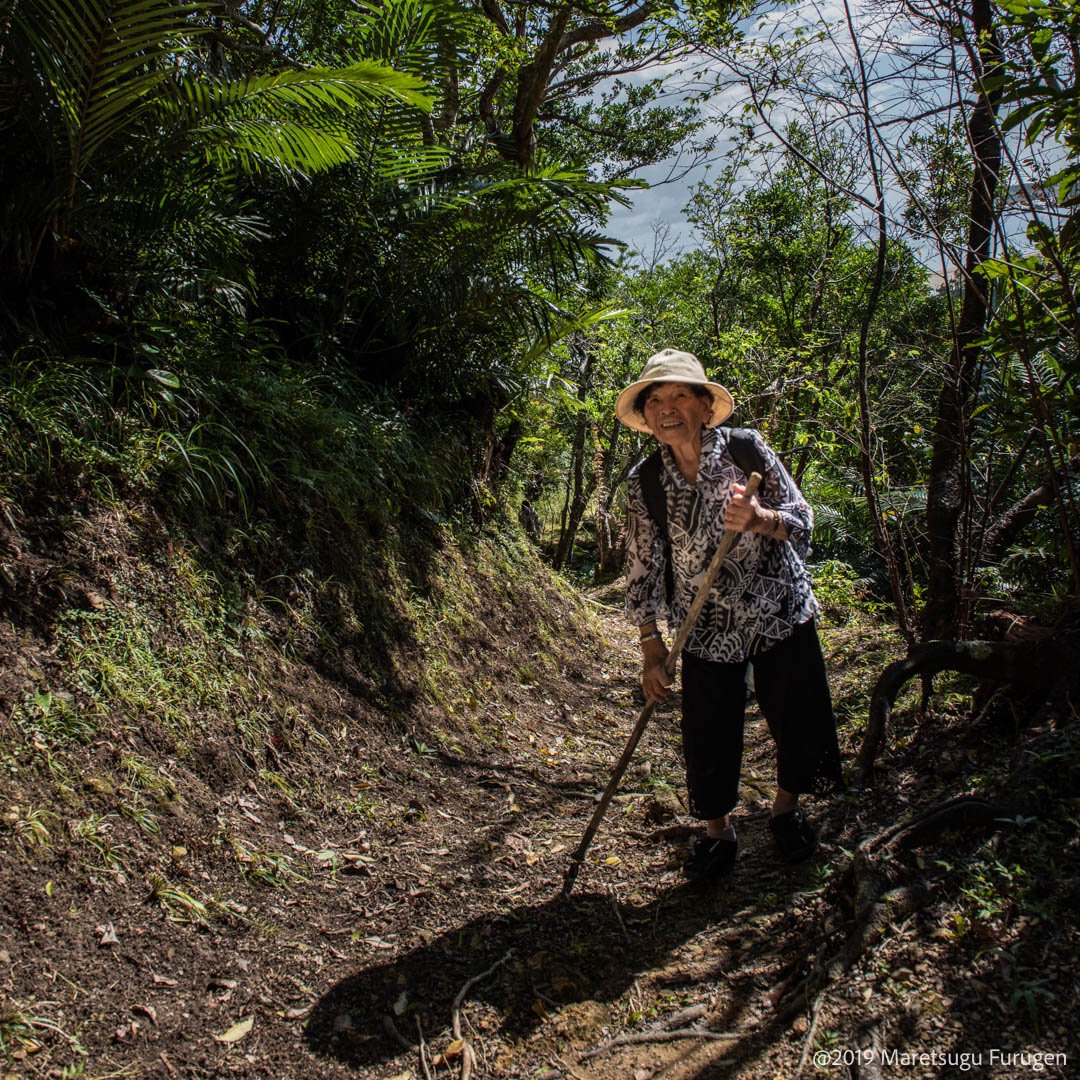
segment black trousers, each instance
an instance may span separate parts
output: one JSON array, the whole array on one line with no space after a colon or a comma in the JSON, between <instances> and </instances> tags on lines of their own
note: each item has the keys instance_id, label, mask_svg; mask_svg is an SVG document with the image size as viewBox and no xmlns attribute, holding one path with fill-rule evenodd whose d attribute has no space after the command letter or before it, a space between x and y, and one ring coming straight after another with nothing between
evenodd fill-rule
<instances>
[{"instance_id":1,"label":"black trousers","mask_svg":"<svg viewBox=\"0 0 1080 1080\"><path fill-rule=\"evenodd\" d=\"M777 783L792 793L821 793L843 787L836 727L823 657L814 620L798 625L791 636L744 661L727 663L703 660L684 651L682 655L682 735L691 813L701 819L718 818L730 812L737 804L743 748L746 698L745 678L748 661L753 663L755 694L777 749Z\"/></svg>"}]
</instances>

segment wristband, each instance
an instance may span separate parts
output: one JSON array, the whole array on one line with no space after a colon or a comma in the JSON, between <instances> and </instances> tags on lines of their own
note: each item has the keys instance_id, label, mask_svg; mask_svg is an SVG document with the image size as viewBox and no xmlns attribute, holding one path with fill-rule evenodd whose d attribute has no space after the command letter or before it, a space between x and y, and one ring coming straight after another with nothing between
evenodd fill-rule
<instances>
[{"instance_id":1,"label":"wristband","mask_svg":"<svg viewBox=\"0 0 1080 1080\"><path fill-rule=\"evenodd\" d=\"M640 636L639 643L643 644L651 640L658 640L663 641L663 634L658 631L654 631Z\"/></svg>"}]
</instances>

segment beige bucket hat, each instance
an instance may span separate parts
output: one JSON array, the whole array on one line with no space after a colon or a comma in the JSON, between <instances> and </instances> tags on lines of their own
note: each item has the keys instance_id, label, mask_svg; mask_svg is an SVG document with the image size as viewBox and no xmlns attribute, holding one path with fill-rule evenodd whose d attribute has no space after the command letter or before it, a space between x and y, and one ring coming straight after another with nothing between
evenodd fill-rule
<instances>
[{"instance_id":1,"label":"beige bucket hat","mask_svg":"<svg viewBox=\"0 0 1080 1080\"><path fill-rule=\"evenodd\" d=\"M620 393L615 406L616 417L623 423L636 430L648 433L650 430L642 414L635 410L635 401L641 390L652 383L673 382L704 386L712 394L712 412L706 423L709 428L718 425L730 416L734 408L732 396L725 387L708 379L702 365L696 356L687 352L667 348L650 357L637 380Z\"/></svg>"}]
</instances>

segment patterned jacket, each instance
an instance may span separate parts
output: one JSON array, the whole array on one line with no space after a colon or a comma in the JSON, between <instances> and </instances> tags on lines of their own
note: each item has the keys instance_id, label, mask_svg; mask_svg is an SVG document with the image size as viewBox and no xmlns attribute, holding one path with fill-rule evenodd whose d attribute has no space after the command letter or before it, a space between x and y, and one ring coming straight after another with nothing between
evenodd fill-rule
<instances>
[{"instance_id":1,"label":"patterned jacket","mask_svg":"<svg viewBox=\"0 0 1080 1080\"><path fill-rule=\"evenodd\" d=\"M759 503L782 514L789 539L774 541L755 533L743 533L726 558L685 648L702 659L726 662L743 660L790 636L794 628L817 614L818 609L805 563L813 521L813 511L774 452L755 431L754 437L767 465L767 476L758 493ZM712 555L723 533L723 515L736 483L745 484L746 478L727 451L727 430L717 428L704 431L698 477L693 487L684 480L668 447L662 447L661 485L666 496L675 585L670 611L664 595L664 546L658 528L647 511L637 467L629 476L629 527L627 545L626 614L636 626L665 616L672 632L683 622Z\"/></svg>"}]
</instances>

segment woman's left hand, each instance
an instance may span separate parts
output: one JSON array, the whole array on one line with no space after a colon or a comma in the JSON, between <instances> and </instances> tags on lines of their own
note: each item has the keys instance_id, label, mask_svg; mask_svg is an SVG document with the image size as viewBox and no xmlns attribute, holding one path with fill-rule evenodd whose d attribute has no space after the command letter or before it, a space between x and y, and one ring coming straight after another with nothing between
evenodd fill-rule
<instances>
[{"instance_id":1,"label":"woman's left hand","mask_svg":"<svg viewBox=\"0 0 1080 1080\"><path fill-rule=\"evenodd\" d=\"M749 499L745 497L745 485L735 484L733 497L728 504L724 512L723 523L725 528L737 532L753 531L760 526L764 513L755 496Z\"/></svg>"}]
</instances>

